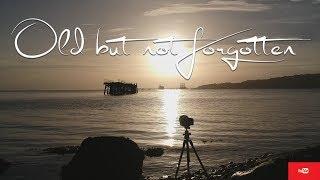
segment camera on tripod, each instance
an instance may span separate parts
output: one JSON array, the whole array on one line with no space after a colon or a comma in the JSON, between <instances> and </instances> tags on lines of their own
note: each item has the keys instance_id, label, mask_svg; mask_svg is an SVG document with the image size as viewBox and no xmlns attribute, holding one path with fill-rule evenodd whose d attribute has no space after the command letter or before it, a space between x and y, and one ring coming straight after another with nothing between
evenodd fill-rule
<instances>
[{"instance_id":1,"label":"camera on tripod","mask_svg":"<svg viewBox=\"0 0 320 180\"><path fill-rule=\"evenodd\" d=\"M193 125L194 125L194 119L192 118L187 117L189 116L183 115L179 117L179 121L181 126L185 127L186 129L190 129L190 126Z\"/></svg>"},{"instance_id":2,"label":"camera on tripod","mask_svg":"<svg viewBox=\"0 0 320 180\"><path fill-rule=\"evenodd\" d=\"M191 139L190 138L191 133L189 131L191 125L194 125L194 119L189 117L185 115L183 115L179 117L179 119L180 125L184 127L185 128L183 144L176 171L175 175L175 179L177 179L181 161L183 156L184 151L186 150L187 156L187 179L191 179L190 166L190 145L195 154L208 180L209 180L209 177L207 172L204 166L201 161L199 156L195 148Z\"/></svg>"}]
</instances>

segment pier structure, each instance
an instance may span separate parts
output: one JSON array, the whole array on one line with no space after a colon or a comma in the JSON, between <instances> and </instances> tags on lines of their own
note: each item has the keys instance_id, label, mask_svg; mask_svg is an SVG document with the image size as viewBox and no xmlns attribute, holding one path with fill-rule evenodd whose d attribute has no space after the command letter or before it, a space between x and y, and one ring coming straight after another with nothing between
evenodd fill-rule
<instances>
[{"instance_id":1,"label":"pier structure","mask_svg":"<svg viewBox=\"0 0 320 180\"><path fill-rule=\"evenodd\" d=\"M184 84L186 83L180 83L180 89L187 89L186 85Z\"/></svg>"},{"instance_id":2,"label":"pier structure","mask_svg":"<svg viewBox=\"0 0 320 180\"><path fill-rule=\"evenodd\" d=\"M128 83L121 81L104 81L104 95L116 95L114 96L121 95L126 95L138 93L138 90L137 83Z\"/></svg>"}]
</instances>

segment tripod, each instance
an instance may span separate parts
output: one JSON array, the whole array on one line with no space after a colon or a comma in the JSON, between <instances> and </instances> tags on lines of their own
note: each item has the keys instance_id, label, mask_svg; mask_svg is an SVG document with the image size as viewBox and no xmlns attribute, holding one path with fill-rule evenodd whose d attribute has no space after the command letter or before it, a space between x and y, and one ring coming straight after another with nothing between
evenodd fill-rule
<instances>
[{"instance_id":1,"label":"tripod","mask_svg":"<svg viewBox=\"0 0 320 180\"><path fill-rule=\"evenodd\" d=\"M192 141L189 136L192 134L187 130L189 129L185 128L184 137L183 145L181 151L181 153L179 159L178 164L175 175L175 179L177 179L178 174L182 157L186 146L187 158L187 179L189 179L191 178L190 169L190 159L189 144L190 144L201 166L208 180L209 180L209 177L205 168L201 161L199 156L194 146Z\"/></svg>"}]
</instances>

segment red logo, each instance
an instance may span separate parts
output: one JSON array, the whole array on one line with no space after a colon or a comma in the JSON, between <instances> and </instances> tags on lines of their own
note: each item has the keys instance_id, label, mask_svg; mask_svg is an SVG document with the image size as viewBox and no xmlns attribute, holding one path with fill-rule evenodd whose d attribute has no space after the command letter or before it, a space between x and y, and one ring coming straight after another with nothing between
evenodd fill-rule
<instances>
[{"instance_id":1,"label":"red logo","mask_svg":"<svg viewBox=\"0 0 320 180\"><path fill-rule=\"evenodd\" d=\"M320 162L288 162L288 180L320 180Z\"/></svg>"}]
</instances>

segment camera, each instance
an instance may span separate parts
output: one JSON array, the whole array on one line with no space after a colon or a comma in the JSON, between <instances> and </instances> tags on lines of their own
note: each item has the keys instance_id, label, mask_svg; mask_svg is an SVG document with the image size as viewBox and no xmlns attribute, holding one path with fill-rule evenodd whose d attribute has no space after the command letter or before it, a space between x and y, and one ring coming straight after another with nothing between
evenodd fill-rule
<instances>
[{"instance_id":1,"label":"camera","mask_svg":"<svg viewBox=\"0 0 320 180\"><path fill-rule=\"evenodd\" d=\"M190 126L193 125L194 125L194 119L192 118L187 117L189 116L183 115L179 117L179 121L181 126L185 127L186 129L190 129Z\"/></svg>"}]
</instances>

